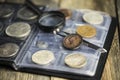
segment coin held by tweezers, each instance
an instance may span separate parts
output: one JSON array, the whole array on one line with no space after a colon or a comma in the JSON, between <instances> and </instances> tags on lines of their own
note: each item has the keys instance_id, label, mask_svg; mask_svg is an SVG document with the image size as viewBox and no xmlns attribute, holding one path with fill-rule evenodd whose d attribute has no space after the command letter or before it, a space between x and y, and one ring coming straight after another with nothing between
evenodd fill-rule
<instances>
[{"instance_id":1,"label":"coin held by tweezers","mask_svg":"<svg viewBox=\"0 0 120 80\"><path fill-rule=\"evenodd\" d=\"M24 20L32 20L37 18L38 16L32 11L28 8L26 7L24 7L20 9L17 13L17 17Z\"/></svg>"},{"instance_id":2,"label":"coin held by tweezers","mask_svg":"<svg viewBox=\"0 0 120 80\"><path fill-rule=\"evenodd\" d=\"M78 48L82 41L82 37L76 34L71 34L67 36L63 39L63 46L68 49L74 49Z\"/></svg>"},{"instance_id":3,"label":"coin held by tweezers","mask_svg":"<svg viewBox=\"0 0 120 80\"><path fill-rule=\"evenodd\" d=\"M30 34L31 30L31 28L29 24L24 22L17 22L15 23L14 23L8 26L5 31L7 32L5 33L9 36L17 38L22 38L26 37Z\"/></svg>"},{"instance_id":4,"label":"coin held by tweezers","mask_svg":"<svg viewBox=\"0 0 120 80\"><path fill-rule=\"evenodd\" d=\"M32 61L37 64L41 65L45 65L50 63L51 62L55 59L53 52L48 50L42 50L35 52L32 56Z\"/></svg>"},{"instance_id":5,"label":"coin held by tweezers","mask_svg":"<svg viewBox=\"0 0 120 80\"><path fill-rule=\"evenodd\" d=\"M15 55L16 55L19 50L19 46L17 44L13 43L7 43L0 45L0 57L11 57Z\"/></svg>"},{"instance_id":6,"label":"coin held by tweezers","mask_svg":"<svg viewBox=\"0 0 120 80\"><path fill-rule=\"evenodd\" d=\"M67 55L65 58L65 64L69 66L69 67L76 68L81 68L85 66L87 62L87 58L83 55L78 53L74 53Z\"/></svg>"},{"instance_id":7,"label":"coin held by tweezers","mask_svg":"<svg viewBox=\"0 0 120 80\"><path fill-rule=\"evenodd\" d=\"M85 38L91 38L95 36L97 32L96 33L96 28L93 27L89 25L81 25L83 26L78 26L76 30L77 34L78 34Z\"/></svg>"}]
</instances>

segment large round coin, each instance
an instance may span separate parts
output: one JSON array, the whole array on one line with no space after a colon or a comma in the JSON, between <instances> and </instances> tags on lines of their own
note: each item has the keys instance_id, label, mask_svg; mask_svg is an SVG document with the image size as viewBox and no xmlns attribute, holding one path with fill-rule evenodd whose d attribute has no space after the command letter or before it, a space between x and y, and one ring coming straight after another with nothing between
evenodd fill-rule
<instances>
[{"instance_id":1,"label":"large round coin","mask_svg":"<svg viewBox=\"0 0 120 80\"><path fill-rule=\"evenodd\" d=\"M96 28L93 27L89 25L81 25L83 26L78 26L76 31L77 33L78 34L85 38L91 38L95 36L97 32L96 33Z\"/></svg>"},{"instance_id":2,"label":"large round coin","mask_svg":"<svg viewBox=\"0 0 120 80\"><path fill-rule=\"evenodd\" d=\"M6 43L1 45L0 46L0 57L10 57L16 55L17 51L18 53L19 47L17 44L13 43Z\"/></svg>"},{"instance_id":3,"label":"large round coin","mask_svg":"<svg viewBox=\"0 0 120 80\"><path fill-rule=\"evenodd\" d=\"M15 23L14 23L10 25L6 28L6 34L9 36L18 38L22 38L28 36L30 34L31 28L29 24L24 22L17 22Z\"/></svg>"},{"instance_id":4,"label":"large round coin","mask_svg":"<svg viewBox=\"0 0 120 80\"><path fill-rule=\"evenodd\" d=\"M32 20L37 18L38 16L32 11L26 7L24 7L20 9L17 14L18 18L25 20Z\"/></svg>"},{"instance_id":5,"label":"large round coin","mask_svg":"<svg viewBox=\"0 0 120 80\"><path fill-rule=\"evenodd\" d=\"M53 61L55 57L54 56L53 52L52 52L48 50L42 50L35 52L32 56L32 61L37 64L44 65L48 64Z\"/></svg>"},{"instance_id":6,"label":"large round coin","mask_svg":"<svg viewBox=\"0 0 120 80\"><path fill-rule=\"evenodd\" d=\"M103 21L103 16L101 14L94 12L88 12L90 13L85 13L83 16L84 21L85 21L91 24L101 24Z\"/></svg>"},{"instance_id":7,"label":"large round coin","mask_svg":"<svg viewBox=\"0 0 120 80\"><path fill-rule=\"evenodd\" d=\"M5 5L0 5L0 17L5 18L9 17L13 14L14 10L11 6Z\"/></svg>"},{"instance_id":8,"label":"large round coin","mask_svg":"<svg viewBox=\"0 0 120 80\"><path fill-rule=\"evenodd\" d=\"M66 63L69 67L76 68L81 68L85 66L87 62L87 58L81 54L77 53L73 53L68 55L65 57L65 65Z\"/></svg>"}]
</instances>

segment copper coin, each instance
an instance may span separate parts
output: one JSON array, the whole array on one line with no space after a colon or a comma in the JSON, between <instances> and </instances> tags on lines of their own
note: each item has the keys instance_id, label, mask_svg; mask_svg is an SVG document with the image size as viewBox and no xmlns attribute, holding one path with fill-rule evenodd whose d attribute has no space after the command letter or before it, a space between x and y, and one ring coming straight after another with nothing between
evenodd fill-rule
<instances>
[{"instance_id":1,"label":"copper coin","mask_svg":"<svg viewBox=\"0 0 120 80\"><path fill-rule=\"evenodd\" d=\"M1 45L0 46L0 57L10 57L16 55L19 49L19 46L17 44L13 43L6 43Z\"/></svg>"},{"instance_id":2,"label":"copper coin","mask_svg":"<svg viewBox=\"0 0 120 80\"><path fill-rule=\"evenodd\" d=\"M72 13L69 9L60 9L60 13L61 12L65 15L66 19L69 19L71 17Z\"/></svg>"},{"instance_id":3,"label":"copper coin","mask_svg":"<svg viewBox=\"0 0 120 80\"><path fill-rule=\"evenodd\" d=\"M63 46L68 49L73 49L78 48L82 41L82 37L76 34L72 34L67 36L63 39Z\"/></svg>"}]
</instances>

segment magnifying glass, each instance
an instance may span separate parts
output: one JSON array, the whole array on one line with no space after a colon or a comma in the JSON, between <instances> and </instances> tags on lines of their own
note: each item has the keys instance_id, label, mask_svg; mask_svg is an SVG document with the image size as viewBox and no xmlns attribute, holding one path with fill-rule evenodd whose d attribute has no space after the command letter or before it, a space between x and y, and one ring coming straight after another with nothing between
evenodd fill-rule
<instances>
[{"instance_id":1,"label":"magnifying glass","mask_svg":"<svg viewBox=\"0 0 120 80\"><path fill-rule=\"evenodd\" d=\"M62 12L58 11L44 11L45 7L46 6L41 6L40 9L29 0L26 0L26 5L39 15L39 19L38 22L40 29L46 32L51 32L58 31L62 30L60 29L63 28L65 24L65 16Z\"/></svg>"}]
</instances>

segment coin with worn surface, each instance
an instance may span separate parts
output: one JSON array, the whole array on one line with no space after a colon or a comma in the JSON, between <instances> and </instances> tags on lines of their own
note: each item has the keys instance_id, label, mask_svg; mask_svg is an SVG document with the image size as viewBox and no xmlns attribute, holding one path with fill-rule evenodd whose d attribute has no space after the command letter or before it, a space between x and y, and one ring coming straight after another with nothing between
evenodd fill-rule
<instances>
[{"instance_id":1,"label":"coin with worn surface","mask_svg":"<svg viewBox=\"0 0 120 80\"><path fill-rule=\"evenodd\" d=\"M13 43L7 43L0 45L0 57L11 57L15 55L16 55L19 50L19 46L17 44Z\"/></svg>"},{"instance_id":2,"label":"coin with worn surface","mask_svg":"<svg viewBox=\"0 0 120 80\"><path fill-rule=\"evenodd\" d=\"M17 17L24 20L32 20L37 18L38 16L32 11L28 8L26 7L24 7L20 9L17 13Z\"/></svg>"},{"instance_id":3,"label":"coin with worn surface","mask_svg":"<svg viewBox=\"0 0 120 80\"><path fill-rule=\"evenodd\" d=\"M9 36L18 38L22 38L28 36L30 34L31 28L29 24L24 22L17 22L15 23L14 23L10 25L6 28L6 34Z\"/></svg>"},{"instance_id":4,"label":"coin with worn surface","mask_svg":"<svg viewBox=\"0 0 120 80\"><path fill-rule=\"evenodd\" d=\"M50 63L51 62L55 59L53 52L48 50L42 50L35 52L32 56L32 61L37 64L41 65L45 65Z\"/></svg>"},{"instance_id":5,"label":"coin with worn surface","mask_svg":"<svg viewBox=\"0 0 120 80\"><path fill-rule=\"evenodd\" d=\"M69 67L76 68L81 68L85 66L87 62L87 58L83 55L78 53L74 53L67 55L65 58L65 64L69 66Z\"/></svg>"},{"instance_id":6,"label":"coin with worn surface","mask_svg":"<svg viewBox=\"0 0 120 80\"><path fill-rule=\"evenodd\" d=\"M91 38L95 36L97 32L96 33L96 28L95 28L90 25L81 25L83 26L78 26L76 30L77 34L78 34L85 38Z\"/></svg>"},{"instance_id":7,"label":"coin with worn surface","mask_svg":"<svg viewBox=\"0 0 120 80\"><path fill-rule=\"evenodd\" d=\"M48 47L48 43L44 41L38 41L37 40L36 45L38 48L46 49Z\"/></svg>"},{"instance_id":8,"label":"coin with worn surface","mask_svg":"<svg viewBox=\"0 0 120 80\"><path fill-rule=\"evenodd\" d=\"M104 20L103 16L101 14L94 12L88 12L90 13L85 13L83 16L84 21L85 21L91 24L101 24Z\"/></svg>"},{"instance_id":9,"label":"coin with worn surface","mask_svg":"<svg viewBox=\"0 0 120 80\"><path fill-rule=\"evenodd\" d=\"M0 5L0 17L5 18L9 17L14 13L14 9L10 6L6 5Z\"/></svg>"},{"instance_id":10,"label":"coin with worn surface","mask_svg":"<svg viewBox=\"0 0 120 80\"><path fill-rule=\"evenodd\" d=\"M63 46L68 49L77 49L75 48L79 47L79 45L80 45L82 41L82 37L76 34L72 34L67 36L63 39Z\"/></svg>"},{"instance_id":11,"label":"coin with worn surface","mask_svg":"<svg viewBox=\"0 0 120 80\"><path fill-rule=\"evenodd\" d=\"M69 9L60 9L59 11L63 13L65 15L66 19L69 19L71 17L72 13Z\"/></svg>"}]
</instances>

